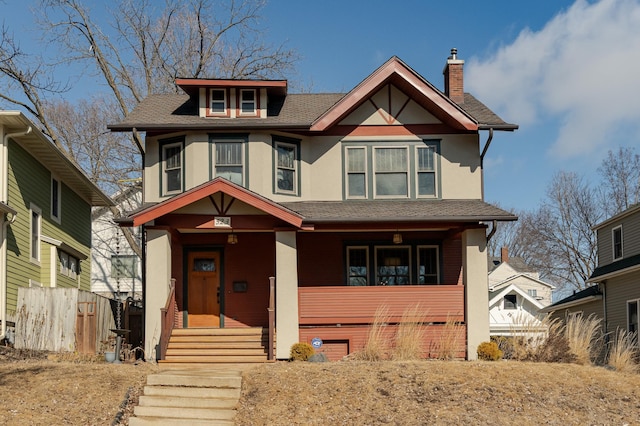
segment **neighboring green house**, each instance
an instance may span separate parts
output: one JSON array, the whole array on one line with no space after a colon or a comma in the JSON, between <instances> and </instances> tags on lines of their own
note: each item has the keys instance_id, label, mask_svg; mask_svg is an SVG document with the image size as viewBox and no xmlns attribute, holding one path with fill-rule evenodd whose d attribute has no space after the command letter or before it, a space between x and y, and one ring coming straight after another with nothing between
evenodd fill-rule
<instances>
[{"instance_id":1,"label":"neighboring green house","mask_svg":"<svg viewBox=\"0 0 640 426\"><path fill-rule=\"evenodd\" d=\"M20 112L0 110L0 140L2 144L0 151L0 320L2 324L0 340L7 338L7 329L15 324L18 289L22 287L45 287L76 288L90 292L91 210L92 206L110 206L112 202L79 168Z\"/></svg>"}]
</instances>

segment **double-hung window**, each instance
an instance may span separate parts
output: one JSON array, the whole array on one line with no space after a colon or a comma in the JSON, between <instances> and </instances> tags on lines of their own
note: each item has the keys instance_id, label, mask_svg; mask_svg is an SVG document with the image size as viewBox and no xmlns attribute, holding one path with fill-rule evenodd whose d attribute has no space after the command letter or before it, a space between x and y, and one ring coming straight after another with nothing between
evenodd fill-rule
<instances>
[{"instance_id":1,"label":"double-hung window","mask_svg":"<svg viewBox=\"0 0 640 426\"><path fill-rule=\"evenodd\" d=\"M222 177L239 185L245 185L244 172L244 148L245 144L243 140L239 139L212 139L214 155L214 177Z\"/></svg>"},{"instance_id":2,"label":"double-hung window","mask_svg":"<svg viewBox=\"0 0 640 426\"><path fill-rule=\"evenodd\" d=\"M435 146L431 145L421 146L416 147L416 151L417 197L434 197L437 195L436 190L436 171L435 162L436 158L435 153Z\"/></svg>"},{"instance_id":3,"label":"double-hung window","mask_svg":"<svg viewBox=\"0 0 640 426\"><path fill-rule=\"evenodd\" d=\"M257 115L257 108L256 89L241 89L240 92L240 115Z\"/></svg>"},{"instance_id":4,"label":"double-hung window","mask_svg":"<svg viewBox=\"0 0 640 426\"><path fill-rule=\"evenodd\" d=\"M347 248L347 285L352 286L367 286L369 281L369 263L368 258L369 256L368 247L361 247L356 246Z\"/></svg>"},{"instance_id":5,"label":"double-hung window","mask_svg":"<svg viewBox=\"0 0 640 426\"><path fill-rule=\"evenodd\" d=\"M226 89L210 89L210 100L209 111L210 115L224 116L228 115L227 104L227 93Z\"/></svg>"},{"instance_id":6,"label":"double-hung window","mask_svg":"<svg viewBox=\"0 0 640 426\"><path fill-rule=\"evenodd\" d=\"M617 260L623 258L623 244L622 225L613 228L612 233L613 258L613 260Z\"/></svg>"},{"instance_id":7,"label":"double-hung window","mask_svg":"<svg viewBox=\"0 0 640 426\"><path fill-rule=\"evenodd\" d=\"M111 260L111 277L116 279L129 278L137 278L137 259L138 259L136 255L112 255Z\"/></svg>"},{"instance_id":8,"label":"double-hung window","mask_svg":"<svg viewBox=\"0 0 640 426\"><path fill-rule=\"evenodd\" d=\"M367 164L366 147L350 147L346 149L346 168L347 198L367 198Z\"/></svg>"},{"instance_id":9,"label":"double-hung window","mask_svg":"<svg viewBox=\"0 0 640 426\"><path fill-rule=\"evenodd\" d=\"M275 156L275 192L287 194L298 194L298 166L298 144L274 140Z\"/></svg>"},{"instance_id":10,"label":"double-hung window","mask_svg":"<svg viewBox=\"0 0 640 426\"><path fill-rule=\"evenodd\" d=\"M41 218L42 214L40 209L36 206L32 204L30 207L31 220L30 225L30 240L31 244L30 251L30 260L37 263L40 262L40 250L41 228Z\"/></svg>"},{"instance_id":11,"label":"double-hung window","mask_svg":"<svg viewBox=\"0 0 640 426\"><path fill-rule=\"evenodd\" d=\"M59 180L52 177L51 180L51 218L60 224L61 195L61 184Z\"/></svg>"},{"instance_id":12,"label":"double-hung window","mask_svg":"<svg viewBox=\"0 0 640 426\"><path fill-rule=\"evenodd\" d=\"M183 141L176 141L174 142L166 142L161 145L162 161L162 183L163 195L168 195L182 192L183 188Z\"/></svg>"},{"instance_id":13,"label":"double-hung window","mask_svg":"<svg viewBox=\"0 0 640 426\"><path fill-rule=\"evenodd\" d=\"M408 151L407 147L374 147L374 187L376 197L408 197Z\"/></svg>"}]
</instances>

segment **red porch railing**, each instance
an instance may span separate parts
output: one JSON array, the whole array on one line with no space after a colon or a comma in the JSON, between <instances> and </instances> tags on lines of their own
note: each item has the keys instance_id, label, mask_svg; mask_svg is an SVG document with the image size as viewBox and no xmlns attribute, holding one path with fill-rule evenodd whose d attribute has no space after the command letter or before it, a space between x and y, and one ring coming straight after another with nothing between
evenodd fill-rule
<instances>
[{"instance_id":1,"label":"red porch railing","mask_svg":"<svg viewBox=\"0 0 640 426\"><path fill-rule=\"evenodd\" d=\"M175 295L175 279L171 279L170 286L170 291L164 308L161 308L161 333L159 345L160 350L159 359L165 359L167 349L170 337L175 324L175 320L177 312L177 305Z\"/></svg>"},{"instance_id":2,"label":"red porch railing","mask_svg":"<svg viewBox=\"0 0 640 426\"><path fill-rule=\"evenodd\" d=\"M449 321L464 322L464 285L444 285L422 286L375 286L361 287L343 286L299 287L299 320L301 325L372 324L376 310L383 305L388 308L389 321L393 323L399 322L405 310L418 304L424 313L426 322L443 323Z\"/></svg>"}]
</instances>

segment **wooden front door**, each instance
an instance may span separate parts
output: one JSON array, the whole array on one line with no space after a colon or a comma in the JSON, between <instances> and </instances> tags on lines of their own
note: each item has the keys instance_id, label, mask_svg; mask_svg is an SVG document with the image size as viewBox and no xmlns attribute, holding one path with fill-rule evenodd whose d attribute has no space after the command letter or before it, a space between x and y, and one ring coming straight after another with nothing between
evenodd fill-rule
<instances>
[{"instance_id":1,"label":"wooden front door","mask_svg":"<svg viewBox=\"0 0 640 426\"><path fill-rule=\"evenodd\" d=\"M188 293L187 297L188 315L188 327L220 327L220 256L219 252L210 252L189 252L188 259Z\"/></svg>"}]
</instances>

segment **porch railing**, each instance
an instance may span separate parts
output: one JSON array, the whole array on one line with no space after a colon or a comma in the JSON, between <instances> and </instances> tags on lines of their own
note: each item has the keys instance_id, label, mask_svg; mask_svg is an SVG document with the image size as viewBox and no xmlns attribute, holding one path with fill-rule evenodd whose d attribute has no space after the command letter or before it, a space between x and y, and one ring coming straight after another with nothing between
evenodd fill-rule
<instances>
[{"instance_id":1,"label":"porch railing","mask_svg":"<svg viewBox=\"0 0 640 426\"><path fill-rule=\"evenodd\" d=\"M446 285L416 286L373 286L367 287L335 286L299 287L299 320L301 326L348 324L372 324L378 307L385 305L388 309L389 321L395 324L400 321L405 310L418 304L425 315L426 322L435 323L444 323L448 321L464 322L464 285Z\"/></svg>"},{"instance_id":2,"label":"porch railing","mask_svg":"<svg viewBox=\"0 0 640 426\"><path fill-rule=\"evenodd\" d=\"M170 336L175 325L175 320L177 312L177 305L175 295L175 279L171 279L170 284L170 291L164 308L161 308L161 333L159 345L160 352L159 359L165 359Z\"/></svg>"}]
</instances>

